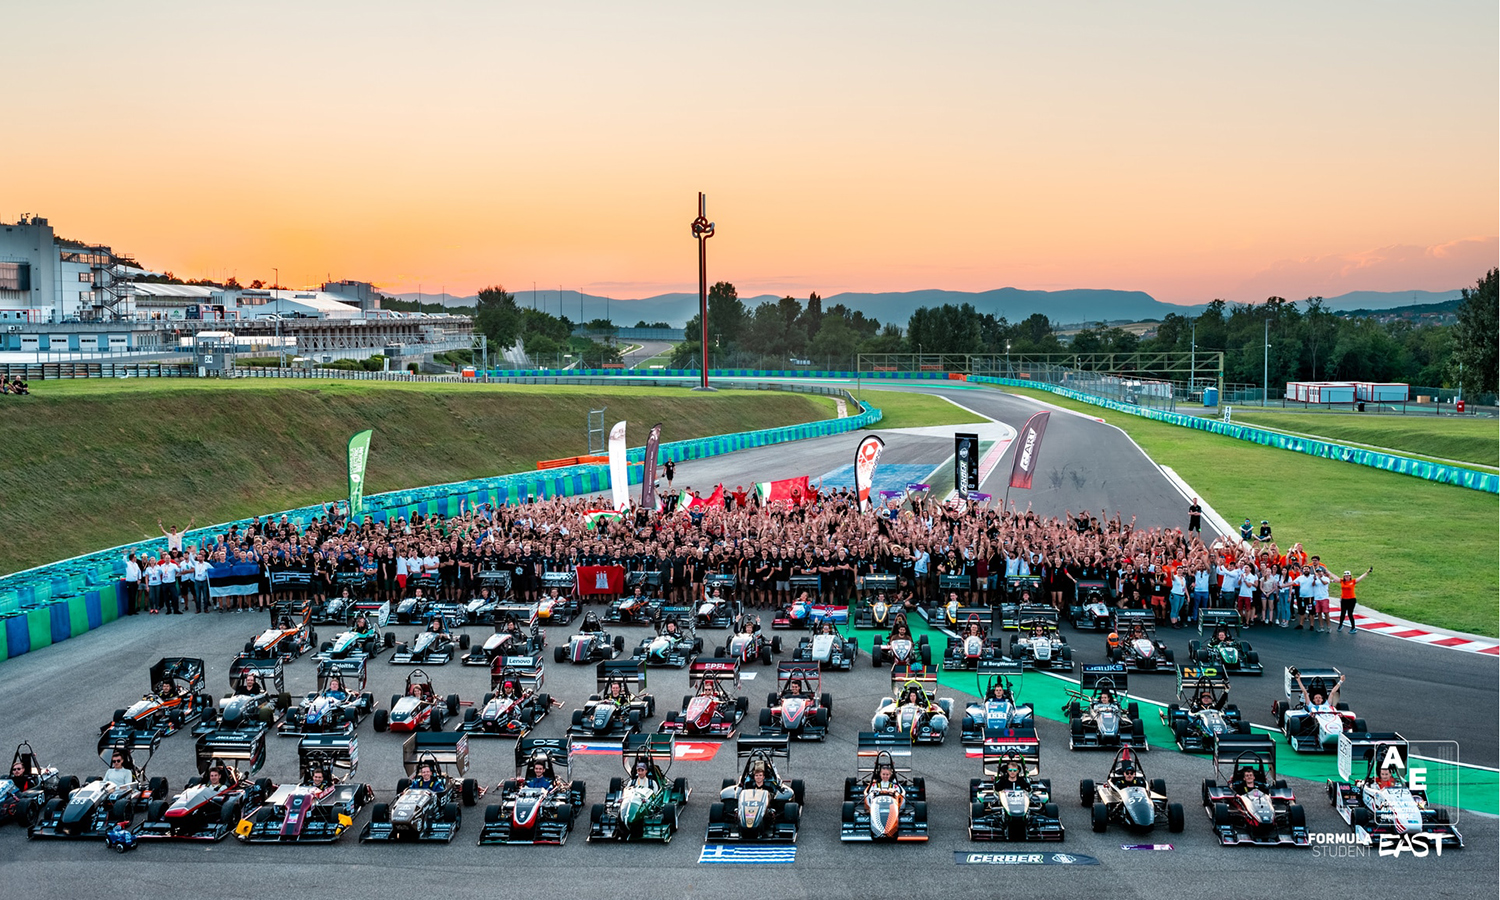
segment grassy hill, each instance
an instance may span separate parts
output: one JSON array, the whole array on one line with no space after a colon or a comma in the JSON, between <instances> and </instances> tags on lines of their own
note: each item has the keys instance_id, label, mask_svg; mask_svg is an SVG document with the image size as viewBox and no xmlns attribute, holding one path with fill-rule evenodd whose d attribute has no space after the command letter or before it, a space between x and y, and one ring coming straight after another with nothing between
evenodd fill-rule
<instances>
[{"instance_id":1,"label":"grassy hill","mask_svg":"<svg viewBox=\"0 0 1500 900\"><path fill-rule=\"evenodd\" d=\"M586 412L606 406L605 427L626 419L630 445L643 444L650 424L662 421L664 442L832 418L831 398L777 392L723 391L708 396L677 388L601 388L577 386L497 386L327 381L257 381L131 380L32 382L34 397L0 401L0 425L8 458L0 473L0 573L13 571L159 534L157 520L183 527L192 516L200 526L338 498L346 489L345 445L354 431L375 428L366 491L372 493L532 469L538 460L586 453Z\"/></svg>"}]
</instances>

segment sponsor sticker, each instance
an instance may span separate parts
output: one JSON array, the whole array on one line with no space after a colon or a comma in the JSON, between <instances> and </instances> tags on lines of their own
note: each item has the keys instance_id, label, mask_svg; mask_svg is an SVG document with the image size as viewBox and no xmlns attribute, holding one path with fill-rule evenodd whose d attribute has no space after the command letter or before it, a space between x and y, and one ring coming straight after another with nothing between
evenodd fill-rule
<instances>
[{"instance_id":1,"label":"sponsor sticker","mask_svg":"<svg viewBox=\"0 0 1500 900\"><path fill-rule=\"evenodd\" d=\"M989 865L1004 866L1027 865L1098 865L1099 861L1094 857L1078 854L1055 852L1013 853L995 853L964 851L954 851L954 862L959 865Z\"/></svg>"}]
</instances>

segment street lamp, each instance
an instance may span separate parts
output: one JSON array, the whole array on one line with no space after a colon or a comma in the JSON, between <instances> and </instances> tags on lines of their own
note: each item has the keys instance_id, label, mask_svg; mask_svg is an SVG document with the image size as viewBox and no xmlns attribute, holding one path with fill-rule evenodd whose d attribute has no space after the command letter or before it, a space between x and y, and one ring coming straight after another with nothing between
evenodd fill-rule
<instances>
[{"instance_id":1,"label":"street lamp","mask_svg":"<svg viewBox=\"0 0 1500 900\"><path fill-rule=\"evenodd\" d=\"M1011 365L1011 342L1007 341L1006 349L1007 361L1007 377L1014 378L1014 374Z\"/></svg>"}]
</instances>

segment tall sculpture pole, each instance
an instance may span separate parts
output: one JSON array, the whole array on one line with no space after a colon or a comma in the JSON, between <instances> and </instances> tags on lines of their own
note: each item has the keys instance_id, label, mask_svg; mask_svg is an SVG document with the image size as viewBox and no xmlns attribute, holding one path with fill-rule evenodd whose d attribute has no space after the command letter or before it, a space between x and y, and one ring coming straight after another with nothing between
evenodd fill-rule
<instances>
[{"instance_id":1,"label":"tall sculpture pole","mask_svg":"<svg viewBox=\"0 0 1500 900\"><path fill-rule=\"evenodd\" d=\"M691 227L693 235L698 243L698 252L700 295L700 312L702 363L700 386L695 390L712 390L709 385L709 359L707 315L706 241L715 234L715 225L706 218L706 196L700 191L698 201L698 216L693 221Z\"/></svg>"}]
</instances>

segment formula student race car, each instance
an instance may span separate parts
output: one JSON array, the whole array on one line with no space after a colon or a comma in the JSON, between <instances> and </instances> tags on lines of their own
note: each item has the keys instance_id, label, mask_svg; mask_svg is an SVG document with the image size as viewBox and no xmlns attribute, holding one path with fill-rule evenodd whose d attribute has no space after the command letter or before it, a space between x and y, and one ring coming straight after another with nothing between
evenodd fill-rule
<instances>
[{"instance_id":1,"label":"formula student race car","mask_svg":"<svg viewBox=\"0 0 1500 900\"><path fill-rule=\"evenodd\" d=\"M857 776L846 778L841 815L840 840L847 842L867 842L926 841L928 837L927 809L924 777L910 777L910 746L893 745L888 737L872 733L859 733L857 754Z\"/></svg>"},{"instance_id":2,"label":"formula student race car","mask_svg":"<svg viewBox=\"0 0 1500 900\"><path fill-rule=\"evenodd\" d=\"M893 625L896 617L905 615L903 604L890 600L886 591L882 590L873 598L857 604L853 625L857 629L877 629L887 632Z\"/></svg>"},{"instance_id":3,"label":"formula student race car","mask_svg":"<svg viewBox=\"0 0 1500 900\"><path fill-rule=\"evenodd\" d=\"M642 640L633 653L633 658L647 666L660 666L680 668L688 665L703 649L703 640L690 628L686 628L676 617L664 617L657 625L657 635Z\"/></svg>"},{"instance_id":4,"label":"formula student race car","mask_svg":"<svg viewBox=\"0 0 1500 900\"><path fill-rule=\"evenodd\" d=\"M1143 832L1164 824L1172 834L1182 832L1185 820L1182 804L1168 801L1165 779L1147 780L1140 762L1134 751L1124 746L1117 753L1113 764L1103 781L1096 783L1092 778L1080 781L1080 799L1083 807L1091 809L1092 828L1097 833L1106 832L1110 824L1121 825L1132 831Z\"/></svg>"},{"instance_id":5,"label":"formula student race car","mask_svg":"<svg viewBox=\"0 0 1500 900\"><path fill-rule=\"evenodd\" d=\"M374 714L375 731L412 732L421 730L442 731L447 717L458 715L462 703L457 694L449 694L444 701L439 699L429 677L422 669L414 669L407 675L405 691L401 694L392 696L390 709L377 709Z\"/></svg>"},{"instance_id":6,"label":"formula student race car","mask_svg":"<svg viewBox=\"0 0 1500 900\"><path fill-rule=\"evenodd\" d=\"M587 792L585 781L571 779L570 758L570 743L567 739L522 737L515 748L516 776L500 785L500 802L486 807L479 844L564 844L586 800Z\"/></svg>"},{"instance_id":7,"label":"formula student race car","mask_svg":"<svg viewBox=\"0 0 1500 900\"><path fill-rule=\"evenodd\" d=\"M948 724L951 717L951 698L937 696L937 678L935 673L915 671L898 663L892 671L892 694L882 699L872 719L871 730L888 741L901 740L914 744L942 744L946 736Z\"/></svg>"},{"instance_id":8,"label":"formula student race car","mask_svg":"<svg viewBox=\"0 0 1500 900\"><path fill-rule=\"evenodd\" d=\"M1369 731L1363 719L1357 717L1339 697L1344 678L1338 668L1300 668L1292 666L1284 670L1284 690L1286 699L1274 702L1272 714L1295 752L1304 753L1334 752L1337 748L1340 735L1346 732L1365 733Z\"/></svg>"},{"instance_id":9,"label":"formula student race car","mask_svg":"<svg viewBox=\"0 0 1500 900\"><path fill-rule=\"evenodd\" d=\"M777 671L777 691L767 694L767 707L761 710L759 716L760 735L822 741L826 739L831 715L832 696L821 691L821 672L818 665L806 663L780 662Z\"/></svg>"},{"instance_id":10,"label":"formula student race car","mask_svg":"<svg viewBox=\"0 0 1500 900\"><path fill-rule=\"evenodd\" d=\"M992 631L993 622L991 610L987 607L972 610L963 616L958 633L948 637L942 660L942 669L949 671L972 671L985 662L1006 657L1004 641Z\"/></svg>"},{"instance_id":11,"label":"formula student race car","mask_svg":"<svg viewBox=\"0 0 1500 900\"><path fill-rule=\"evenodd\" d=\"M389 646L394 646L394 635L383 636L374 623L367 619L357 617L347 630L337 633L331 641L324 641L319 647L318 660L344 660L356 658L373 658Z\"/></svg>"},{"instance_id":12,"label":"formula student race car","mask_svg":"<svg viewBox=\"0 0 1500 900\"><path fill-rule=\"evenodd\" d=\"M1172 729L1177 746L1186 753L1212 752L1219 737L1228 734L1251 734L1250 725L1243 721L1238 707L1228 702L1229 680L1217 667L1210 665L1185 665L1178 668L1178 702L1169 705L1161 714L1161 721Z\"/></svg>"},{"instance_id":13,"label":"formula student race car","mask_svg":"<svg viewBox=\"0 0 1500 900\"><path fill-rule=\"evenodd\" d=\"M583 619L578 632L570 636L565 646L561 645L554 648L554 660L559 663L585 664L602 660L611 660L617 657L624 649L624 637L620 635L612 636L602 630L602 625L597 614L590 612Z\"/></svg>"},{"instance_id":14,"label":"formula student race car","mask_svg":"<svg viewBox=\"0 0 1500 900\"><path fill-rule=\"evenodd\" d=\"M277 656L264 659L237 658L228 671L232 691L220 701L217 708L211 705L205 707L199 721L190 732L196 737L222 730L264 730L281 720L290 704L290 697L285 690L282 660Z\"/></svg>"},{"instance_id":15,"label":"formula student race car","mask_svg":"<svg viewBox=\"0 0 1500 900\"><path fill-rule=\"evenodd\" d=\"M1385 836L1418 835L1426 842L1440 841L1446 846L1463 847L1463 839L1452 823L1449 810L1430 804L1421 768L1414 770L1409 764L1409 744L1397 733L1345 733L1339 735L1338 773L1341 780L1328 780L1327 789L1330 802L1343 820L1351 826L1360 845L1368 845Z\"/></svg>"},{"instance_id":16,"label":"formula student race car","mask_svg":"<svg viewBox=\"0 0 1500 900\"><path fill-rule=\"evenodd\" d=\"M328 734L301 738L298 747L300 783L273 786L259 805L247 808L235 831L239 841L250 843L324 843L336 841L349 829L360 812L374 797L373 789L367 784L352 781L358 763L357 738L353 735Z\"/></svg>"},{"instance_id":17,"label":"formula student race car","mask_svg":"<svg viewBox=\"0 0 1500 900\"><path fill-rule=\"evenodd\" d=\"M72 778L64 779L54 767L42 766L28 742L22 742L16 749L8 777L0 779L0 824L14 822L29 826L50 799L64 797L77 786Z\"/></svg>"},{"instance_id":18,"label":"formula student race car","mask_svg":"<svg viewBox=\"0 0 1500 900\"><path fill-rule=\"evenodd\" d=\"M741 773L738 779L725 779L717 802L710 806L706 842L762 841L795 844L806 787L801 780L790 778L788 738L784 737L742 737L736 743L736 754Z\"/></svg>"},{"instance_id":19,"label":"formula student race car","mask_svg":"<svg viewBox=\"0 0 1500 900\"><path fill-rule=\"evenodd\" d=\"M677 830L680 815L690 796L690 789L685 778L668 781L668 773L674 757L675 737L669 734L628 735L623 742L621 759L626 775L624 779L612 777L604 802L592 805L588 841L616 840L623 841L647 839L669 842Z\"/></svg>"},{"instance_id":20,"label":"formula student race car","mask_svg":"<svg viewBox=\"0 0 1500 900\"><path fill-rule=\"evenodd\" d=\"M644 585L636 584L627 594L612 602L606 608L603 615L604 622L628 625L650 625L660 618L663 601L660 597L647 592Z\"/></svg>"},{"instance_id":21,"label":"formula student race car","mask_svg":"<svg viewBox=\"0 0 1500 900\"><path fill-rule=\"evenodd\" d=\"M120 743L126 733L136 735L131 741L136 744L153 744L153 740L170 735L200 716L204 708L212 704L212 697L206 693L204 661L196 658L170 657L161 659L149 669L151 690L129 707L115 711L110 723L101 727L98 749L102 752L106 746Z\"/></svg>"},{"instance_id":22,"label":"formula student race car","mask_svg":"<svg viewBox=\"0 0 1500 900\"><path fill-rule=\"evenodd\" d=\"M779 610L772 619L772 629L809 629L824 620L829 620L837 624L847 623L849 617L848 606L818 602L813 599L804 591L799 597ZM793 583L801 576L793 576Z\"/></svg>"},{"instance_id":23,"label":"formula student race car","mask_svg":"<svg viewBox=\"0 0 1500 900\"><path fill-rule=\"evenodd\" d=\"M1128 701L1128 677L1124 665L1116 663L1107 665L1084 665L1081 670L1080 688L1067 690L1069 699L1064 708L1070 723L1069 750L1129 747L1137 751L1149 750L1149 746L1136 702Z\"/></svg>"},{"instance_id":24,"label":"formula student race car","mask_svg":"<svg viewBox=\"0 0 1500 900\"><path fill-rule=\"evenodd\" d=\"M299 623L291 606L277 605L271 608L271 626L245 643L241 657L255 660L280 659L283 663L293 661L317 646L317 636L309 624L309 615L304 613Z\"/></svg>"},{"instance_id":25,"label":"formula student race car","mask_svg":"<svg viewBox=\"0 0 1500 900\"><path fill-rule=\"evenodd\" d=\"M1065 836L1057 805L1052 798L1050 779L1039 777L1039 744L1035 738L1007 737L985 740L982 752L983 777L971 779L969 792L970 802L969 833L971 841L1062 841Z\"/></svg>"},{"instance_id":26,"label":"formula student race car","mask_svg":"<svg viewBox=\"0 0 1500 900\"><path fill-rule=\"evenodd\" d=\"M760 617L747 615L738 616L734 621L733 632L724 644L716 649L714 655L718 657L733 657L744 663L760 662L766 665L771 665L774 656L781 654L782 644L780 636L769 637L761 631Z\"/></svg>"},{"instance_id":27,"label":"formula student race car","mask_svg":"<svg viewBox=\"0 0 1500 900\"><path fill-rule=\"evenodd\" d=\"M1111 593L1105 581L1096 579L1079 579L1075 585L1074 596L1067 605L1068 618L1076 630L1101 631L1109 631L1112 613L1111 604Z\"/></svg>"},{"instance_id":28,"label":"formula student race car","mask_svg":"<svg viewBox=\"0 0 1500 900\"><path fill-rule=\"evenodd\" d=\"M540 690L544 677L540 657L517 656L496 658L491 678L492 690L484 695L481 705L465 708L460 729L476 737L522 737L548 714L553 704L551 696Z\"/></svg>"},{"instance_id":29,"label":"formula student race car","mask_svg":"<svg viewBox=\"0 0 1500 900\"><path fill-rule=\"evenodd\" d=\"M143 822L132 830L140 840L183 840L217 842L234 832L245 808L258 806L274 787L269 779L251 780L266 760L265 728L242 730L221 729L200 737L194 749L199 776L189 780L184 790L171 798L153 798L147 805Z\"/></svg>"},{"instance_id":30,"label":"formula student race car","mask_svg":"<svg viewBox=\"0 0 1500 900\"><path fill-rule=\"evenodd\" d=\"M599 663L596 673L597 692L586 701L582 709L573 710L568 736L579 738L621 739L638 731L643 721L652 717L655 711L655 698L646 692L646 668L634 659Z\"/></svg>"},{"instance_id":31,"label":"formula student race car","mask_svg":"<svg viewBox=\"0 0 1500 900\"><path fill-rule=\"evenodd\" d=\"M1035 738L1035 723L1033 706L1017 701L1016 693L1022 682L1024 669L1020 662L1011 660L981 662L976 670L979 698L966 704L962 720L961 737L962 743L969 746L982 745L988 740Z\"/></svg>"},{"instance_id":32,"label":"formula student race car","mask_svg":"<svg viewBox=\"0 0 1500 900\"><path fill-rule=\"evenodd\" d=\"M740 687L740 661L729 657L715 657L711 659L696 659L688 669L688 684L694 692L682 698L682 711L669 713L659 730L673 734L713 740L727 740L733 737L750 705L750 697L737 697L730 690Z\"/></svg>"},{"instance_id":33,"label":"formula student race car","mask_svg":"<svg viewBox=\"0 0 1500 900\"><path fill-rule=\"evenodd\" d=\"M918 639L914 639L904 617L900 617L888 635L875 634L872 640L871 655L872 665L878 667L887 662L897 666L931 666L932 654L927 635L923 635Z\"/></svg>"},{"instance_id":34,"label":"formula student race car","mask_svg":"<svg viewBox=\"0 0 1500 900\"><path fill-rule=\"evenodd\" d=\"M318 663L316 690L304 695L298 705L286 710L285 717L278 729L278 735L284 737L300 737L330 734L348 735L353 733L364 717L374 711L375 704L373 695L365 690L367 679L367 657L355 656L343 660L327 659Z\"/></svg>"},{"instance_id":35,"label":"formula student race car","mask_svg":"<svg viewBox=\"0 0 1500 900\"><path fill-rule=\"evenodd\" d=\"M1027 667L1043 670L1071 673L1073 669L1072 652L1066 641L1058 632L1058 612L1049 606L1024 605L1017 608L1017 633L1011 636L1008 657L1021 661Z\"/></svg>"},{"instance_id":36,"label":"formula student race car","mask_svg":"<svg viewBox=\"0 0 1500 900\"><path fill-rule=\"evenodd\" d=\"M543 587L548 593L537 603L537 618L543 625L566 625L570 623L582 613L582 607L575 593L576 571L548 572L542 574Z\"/></svg>"},{"instance_id":37,"label":"formula student race car","mask_svg":"<svg viewBox=\"0 0 1500 900\"><path fill-rule=\"evenodd\" d=\"M1125 665L1128 670L1139 673L1166 673L1174 670L1174 653L1163 642L1157 639L1153 611L1144 609L1115 609L1113 627L1107 638L1107 650L1110 661Z\"/></svg>"},{"instance_id":38,"label":"formula student race car","mask_svg":"<svg viewBox=\"0 0 1500 900\"><path fill-rule=\"evenodd\" d=\"M75 776L66 776L60 781L58 794L46 802L28 829L28 838L103 839L110 829L123 823L127 830L135 816L144 811L151 801L169 796L170 791L167 780L161 777L146 778L145 770L162 737L121 731L116 733L116 740L101 749L100 756L107 770L103 778L93 777L79 787Z\"/></svg>"},{"instance_id":39,"label":"formula student race car","mask_svg":"<svg viewBox=\"0 0 1500 900\"><path fill-rule=\"evenodd\" d=\"M486 638L482 644L473 647L461 659L462 664L473 666L492 665L497 658L516 656L540 656L546 645L545 633L535 621L525 624L517 618L506 615L495 620L493 633Z\"/></svg>"},{"instance_id":40,"label":"formula student race car","mask_svg":"<svg viewBox=\"0 0 1500 900\"><path fill-rule=\"evenodd\" d=\"M405 740L402 758L407 777L398 780L395 799L390 803L377 802L372 805L370 820L358 838L361 842L402 841L451 842L460 827L463 807L475 805L481 793L477 780L466 777L469 768L468 735L459 731L439 734L417 733Z\"/></svg>"},{"instance_id":41,"label":"formula student race car","mask_svg":"<svg viewBox=\"0 0 1500 900\"><path fill-rule=\"evenodd\" d=\"M793 652L793 661L801 663L816 663L820 668L850 671L858 655L858 643L855 637L845 637L831 620L825 620L814 627L812 634L800 638Z\"/></svg>"},{"instance_id":42,"label":"formula student race car","mask_svg":"<svg viewBox=\"0 0 1500 900\"><path fill-rule=\"evenodd\" d=\"M1277 779L1275 768L1276 745L1268 735L1235 735L1219 738L1214 755L1215 778L1204 780L1203 801L1221 845L1281 846L1310 847L1304 810L1284 781Z\"/></svg>"},{"instance_id":43,"label":"formula student race car","mask_svg":"<svg viewBox=\"0 0 1500 900\"><path fill-rule=\"evenodd\" d=\"M1200 638L1206 633L1209 637L1206 643L1199 640L1189 641L1189 656L1192 661L1215 667L1229 674L1264 675L1264 667L1259 660L1259 654L1250 647L1249 643L1240 638L1240 616L1237 610L1204 609L1200 612L1198 626Z\"/></svg>"},{"instance_id":44,"label":"formula student race car","mask_svg":"<svg viewBox=\"0 0 1500 900\"><path fill-rule=\"evenodd\" d=\"M705 596L697 605L694 611L695 627L715 629L729 628L735 625L740 605L733 596L737 580L733 574L711 573L705 576Z\"/></svg>"},{"instance_id":45,"label":"formula student race car","mask_svg":"<svg viewBox=\"0 0 1500 900\"><path fill-rule=\"evenodd\" d=\"M393 665L446 665L454 656L455 644L460 649L469 649L471 637L466 633L460 633L455 637L449 630L459 627L457 622L441 617L435 617L429 623L428 627L414 635L410 641L396 644L389 662Z\"/></svg>"}]
</instances>

